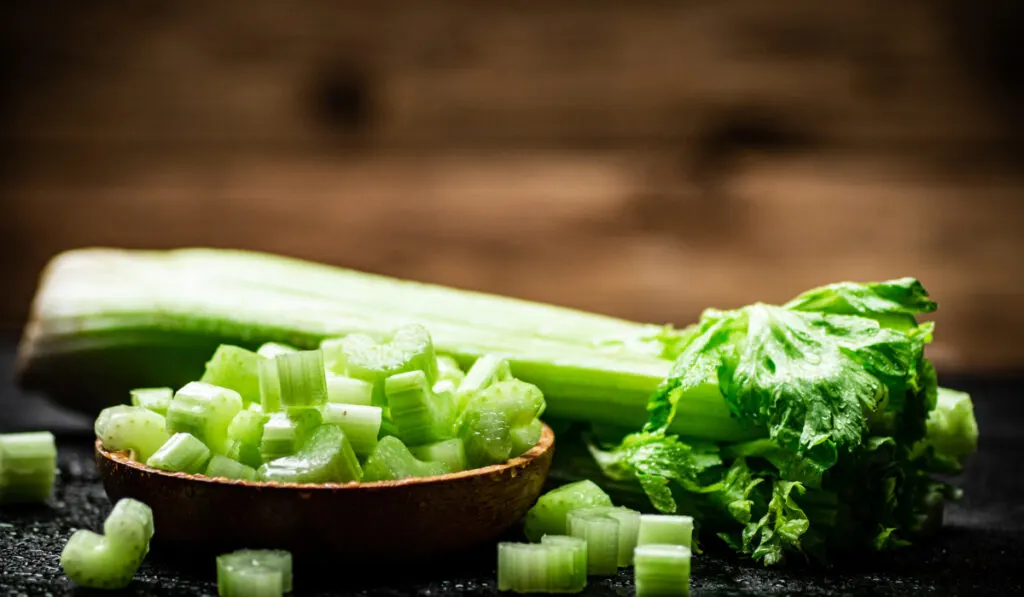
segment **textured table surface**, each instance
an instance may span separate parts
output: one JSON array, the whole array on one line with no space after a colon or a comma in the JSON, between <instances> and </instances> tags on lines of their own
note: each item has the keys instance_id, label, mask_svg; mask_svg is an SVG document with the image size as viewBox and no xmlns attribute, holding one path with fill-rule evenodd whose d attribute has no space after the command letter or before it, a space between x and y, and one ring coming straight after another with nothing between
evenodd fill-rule
<instances>
[{"instance_id":1,"label":"textured table surface","mask_svg":"<svg viewBox=\"0 0 1024 597\"><path fill-rule=\"evenodd\" d=\"M979 453L959 483L967 492L963 501L949 508L944 532L932 542L859 562L846 562L830 570L766 570L746 562L710 554L696 557L693 570L694 595L1024 595L1024 406L1020 397L1023 378L997 379L943 379L944 383L973 392L982 436ZM12 339L0 344L0 431L47 428L58 432L60 476L53 496L46 506L0 508L0 595L79 595L62 574L58 564L60 550L74 528L99 528L111 506L98 480L91 457L90 421L55 409L39 398L19 393L10 381L14 350ZM334 567L310 569L296 561L296 595L403 595L496 594L493 545L456 560L412 570L382 561L376 571L353 572ZM213 562L183 561L154 549L125 595L216 595ZM584 595L632 595L631 569L623 569L617 578L592 580Z\"/></svg>"}]
</instances>

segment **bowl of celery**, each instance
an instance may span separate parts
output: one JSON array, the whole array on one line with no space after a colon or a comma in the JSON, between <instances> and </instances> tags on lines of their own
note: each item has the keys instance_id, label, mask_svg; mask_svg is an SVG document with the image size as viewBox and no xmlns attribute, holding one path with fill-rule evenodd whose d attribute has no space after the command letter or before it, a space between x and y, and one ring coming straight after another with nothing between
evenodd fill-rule
<instances>
[{"instance_id":1,"label":"bowl of celery","mask_svg":"<svg viewBox=\"0 0 1024 597\"><path fill-rule=\"evenodd\" d=\"M426 328L409 324L377 337L355 334L324 340L319 349L305 350L271 342L254 351L228 344L219 346L208 361L202 377L178 388L154 387L132 389L129 403L103 409L95 421L97 466L110 499L132 498L148 505L160 530L153 541L171 548L193 551L270 548L356 558L385 556L419 558L457 552L496 538L520 520L541 493L553 457L554 433L539 419L545 409L544 396L536 386L514 378L505 359L492 355L480 356L465 372L455 360L436 354Z\"/></svg>"}]
</instances>

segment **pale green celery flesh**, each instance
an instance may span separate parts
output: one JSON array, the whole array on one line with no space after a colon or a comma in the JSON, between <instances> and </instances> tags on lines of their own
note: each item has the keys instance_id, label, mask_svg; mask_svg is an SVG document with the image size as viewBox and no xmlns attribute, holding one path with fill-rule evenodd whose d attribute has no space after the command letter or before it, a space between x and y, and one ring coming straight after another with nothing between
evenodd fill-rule
<instances>
[{"instance_id":1,"label":"pale green celery flesh","mask_svg":"<svg viewBox=\"0 0 1024 597\"><path fill-rule=\"evenodd\" d=\"M561 486L542 495L528 512L525 519L524 532L529 540L538 541L545 535L566 535L568 531L567 519L569 512L577 509L600 506L612 506L611 498L595 483L589 480L583 480Z\"/></svg>"},{"instance_id":2,"label":"pale green celery flesh","mask_svg":"<svg viewBox=\"0 0 1024 597\"><path fill-rule=\"evenodd\" d=\"M42 431L6 434L0 435L0 503L20 503L41 502L48 498L51 493L56 474L56 459L57 453L54 435L49 432Z\"/></svg>"},{"instance_id":3,"label":"pale green celery flesh","mask_svg":"<svg viewBox=\"0 0 1024 597\"><path fill-rule=\"evenodd\" d=\"M637 545L660 544L681 545L689 548L691 547L694 522L691 516L678 515L644 514L640 517Z\"/></svg>"},{"instance_id":4,"label":"pale green celery flesh","mask_svg":"<svg viewBox=\"0 0 1024 597\"><path fill-rule=\"evenodd\" d=\"M286 593L291 592L293 588L292 556L290 552L283 550L253 549L244 549L217 556L218 578L221 570L228 570L241 567L254 567L277 571L281 573L281 589Z\"/></svg>"},{"instance_id":5,"label":"pale green celery flesh","mask_svg":"<svg viewBox=\"0 0 1024 597\"><path fill-rule=\"evenodd\" d=\"M687 597L690 593L691 550L687 547L675 545L649 544L637 547L635 554L634 575L637 597Z\"/></svg>"},{"instance_id":6,"label":"pale green celery flesh","mask_svg":"<svg viewBox=\"0 0 1024 597\"><path fill-rule=\"evenodd\" d=\"M117 352L120 347L173 345L192 356L193 348L212 340L254 347L269 340L314 349L322 339L358 332L378 335L408 324L423 324L430 332L436 352L454 356L464 367L486 353L508 357L514 376L539 386L548 401L548 416L641 427L647 420L647 400L669 371L673 362L660 358L661 344L652 339L662 328L554 306L394 279L264 254L208 249L186 249L162 252L84 249L63 254L50 263L33 307L33 321L22 348L22 378L29 387L44 387L54 379L45 375L46 367L56 367L62 355L88 350ZM700 396L683 402L671 431L689 437L733 441L760 437L764 431L746 428L731 418L721 396ZM92 379L105 374L96 367L106 366L115 379L121 361L106 363L101 359L88 370ZM154 368L153 384L168 383L166 375ZM134 372L133 384L143 385L144 373Z\"/></svg>"}]
</instances>

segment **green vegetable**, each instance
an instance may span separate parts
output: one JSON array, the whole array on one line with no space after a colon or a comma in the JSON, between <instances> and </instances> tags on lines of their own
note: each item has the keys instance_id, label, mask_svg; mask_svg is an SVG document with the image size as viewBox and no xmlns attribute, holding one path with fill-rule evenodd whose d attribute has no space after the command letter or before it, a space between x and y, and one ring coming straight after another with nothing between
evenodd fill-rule
<instances>
[{"instance_id":1,"label":"green vegetable","mask_svg":"<svg viewBox=\"0 0 1024 597\"><path fill-rule=\"evenodd\" d=\"M94 422L94 431L107 450L115 451L130 450L136 460L145 461L170 438L166 428L165 417L151 410L142 407L122 405L105 408Z\"/></svg>"},{"instance_id":2,"label":"green vegetable","mask_svg":"<svg viewBox=\"0 0 1024 597\"><path fill-rule=\"evenodd\" d=\"M449 472L459 472L467 469L467 459L463 441L459 437L430 444L410 448L411 453L418 459L422 461L432 461L444 464Z\"/></svg>"},{"instance_id":3,"label":"green vegetable","mask_svg":"<svg viewBox=\"0 0 1024 597\"><path fill-rule=\"evenodd\" d=\"M373 402L373 383L328 372L326 378L327 400L331 403L338 403L370 406Z\"/></svg>"},{"instance_id":4,"label":"green vegetable","mask_svg":"<svg viewBox=\"0 0 1024 597\"><path fill-rule=\"evenodd\" d=\"M257 476L256 470L252 467L218 454L213 456L207 465L204 475L213 478L221 477L220 478L249 480L251 481L256 480Z\"/></svg>"},{"instance_id":5,"label":"green vegetable","mask_svg":"<svg viewBox=\"0 0 1024 597\"><path fill-rule=\"evenodd\" d=\"M495 354L487 354L476 360L473 365L457 386L456 399L459 409L463 409L467 401L476 393L497 382L512 379L511 371L507 360Z\"/></svg>"},{"instance_id":6,"label":"green vegetable","mask_svg":"<svg viewBox=\"0 0 1024 597\"><path fill-rule=\"evenodd\" d=\"M257 352L258 355L265 358L271 359L279 355L297 351L298 349L292 346L276 342L266 342L260 346Z\"/></svg>"},{"instance_id":7,"label":"green vegetable","mask_svg":"<svg viewBox=\"0 0 1024 597\"><path fill-rule=\"evenodd\" d=\"M446 394L435 394L429 385L430 381L426 373L416 370L389 376L384 382L385 393L391 419L394 423L403 442L412 445L419 445L439 441L450 438L454 435L454 425L456 413L450 396Z\"/></svg>"},{"instance_id":8,"label":"green vegetable","mask_svg":"<svg viewBox=\"0 0 1024 597\"><path fill-rule=\"evenodd\" d=\"M379 442L364 464L363 473L363 481L369 482L378 481L397 480L410 477L425 477L439 475L449 472L447 466L439 462L425 462L418 460L402 442L401 440L393 436L384 436Z\"/></svg>"},{"instance_id":9,"label":"green vegetable","mask_svg":"<svg viewBox=\"0 0 1024 597\"><path fill-rule=\"evenodd\" d=\"M523 594L534 593L574 593L582 591L586 585L585 559L582 570L579 566L581 553L585 553L582 541L573 542L569 537L561 537L562 541L551 541L539 544L500 542L498 548L497 582L499 591L510 591Z\"/></svg>"},{"instance_id":10,"label":"green vegetable","mask_svg":"<svg viewBox=\"0 0 1024 597\"><path fill-rule=\"evenodd\" d=\"M161 415L166 415L166 412L174 393L172 388L168 387L160 387L156 388L138 388L130 391L132 405L148 409Z\"/></svg>"},{"instance_id":11,"label":"green vegetable","mask_svg":"<svg viewBox=\"0 0 1024 597\"><path fill-rule=\"evenodd\" d=\"M260 447L261 458L264 462L290 455L298 451L305 442L322 422L322 416L320 411L316 409L298 409L289 413L277 412L270 414L264 423Z\"/></svg>"},{"instance_id":12,"label":"green vegetable","mask_svg":"<svg viewBox=\"0 0 1024 597\"><path fill-rule=\"evenodd\" d=\"M788 556L826 558L829 550L878 550L901 546L931 528L945 498L956 492L926 475L943 453L957 463L973 450L973 418L968 409L941 408L961 422L949 426L929 417L936 403L937 379L923 352L932 335L933 324L916 322L915 315L936 308L917 280L905 279L875 284L841 284L815 289L782 306L756 304L730 311L707 310L698 323L676 335L672 350L679 355L673 370L650 400L650 419L642 431L629 435L616 447L593 442L590 449L610 481L638 483L658 511L696 513L704 530L743 553L772 566ZM737 443L723 436L713 443L671 434L673 420L689 415L691 396L704 394L713 386L737 418L764 428L765 437Z\"/></svg>"},{"instance_id":13,"label":"green vegetable","mask_svg":"<svg viewBox=\"0 0 1024 597\"><path fill-rule=\"evenodd\" d=\"M384 379L403 373L422 370L430 386L438 379L438 367L431 336L422 325L407 325L384 334L385 341L379 342L367 334L355 333L341 338L324 340L321 345L330 370L335 373L369 382L374 385L374 404L383 405L385 401Z\"/></svg>"},{"instance_id":14,"label":"green vegetable","mask_svg":"<svg viewBox=\"0 0 1024 597\"><path fill-rule=\"evenodd\" d=\"M244 549L218 556L217 561L218 593L221 597L261 597L265 595L278 595L291 592L293 587L292 556L290 552L282 550L256 550ZM276 580L276 586L271 580Z\"/></svg>"},{"instance_id":15,"label":"green vegetable","mask_svg":"<svg viewBox=\"0 0 1024 597\"><path fill-rule=\"evenodd\" d=\"M465 378L465 374L455 359L449 356L443 355L437 355L438 381L449 381L456 387Z\"/></svg>"},{"instance_id":16,"label":"green vegetable","mask_svg":"<svg viewBox=\"0 0 1024 597\"><path fill-rule=\"evenodd\" d=\"M510 429L511 449L510 456L514 457L519 456L533 448L539 442L543 430L541 421L538 419L533 419L530 423Z\"/></svg>"},{"instance_id":17,"label":"green vegetable","mask_svg":"<svg viewBox=\"0 0 1024 597\"><path fill-rule=\"evenodd\" d=\"M675 515L644 514L640 516L638 537L637 541L638 545L655 544L662 544L681 545L689 548L692 547L693 518L689 516Z\"/></svg>"},{"instance_id":18,"label":"green vegetable","mask_svg":"<svg viewBox=\"0 0 1024 597\"><path fill-rule=\"evenodd\" d=\"M260 392L260 401L263 412L268 413L276 412L281 410L281 385L277 363L276 358L268 358L258 361L257 368L258 381Z\"/></svg>"},{"instance_id":19,"label":"green vegetable","mask_svg":"<svg viewBox=\"0 0 1024 597\"><path fill-rule=\"evenodd\" d=\"M262 463L262 456L260 450L265 422L267 418L263 413L249 408L236 414L227 428L228 448L226 455L232 459L253 468L258 468Z\"/></svg>"},{"instance_id":20,"label":"green vegetable","mask_svg":"<svg viewBox=\"0 0 1024 597\"><path fill-rule=\"evenodd\" d=\"M551 592L557 592L574 593L582 591L586 586L587 576L587 545L585 540L576 537L557 535L543 535L540 544L565 549L570 552L572 561L572 571L565 583L552 583ZM561 567L566 566L561 563Z\"/></svg>"},{"instance_id":21,"label":"green vegetable","mask_svg":"<svg viewBox=\"0 0 1024 597\"><path fill-rule=\"evenodd\" d=\"M205 371L200 381L213 385L233 390L238 393L246 404L260 401L260 393L258 373L258 365L260 358L256 353L234 345L222 344L217 348L212 357L206 364Z\"/></svg>"},{"instance_id":22,"label":"green vegetable","mask_svg":"<svg viewBox=\"0 0 1024 597\"><path fill-rule=\"evenodd\" d=\"M55 439L52 433L44 431L0 434L0 503L20 503L43 502L50 496L56 475L56 451Z\"/></svg>"},{"instance_id":23,"label":"green vegetable","mask_svg":"<svg viewBox=\"0 0 1024 597\"><path fill-rule=\"evenodd\" d=\"M258 475L261 480L294 483L318 483L358 481L362 477L363 471L348 439L339 425L325 424L318 427L297 453L270 461L260 467Z\"/></svg>"},{"instance_id":24,"label":"green vegetable","mask_svg":"<svg viewBox=\"0 0 1024 597\"><path fill-rule=\"evenodd\" d=\"M637 597L668 597L675 596L686 597L690 595L691 551L688 547L677 545L648 544L637 547L635 555L634 576Z\"/></svg>"},{"instance_id":25,"label":"green vegetable","mask_svg":"<svg viewBox=\"0 0 1024 597\"><path fill-rule=\"evenodd\" d=\"M290 352L278 355L273 360L277 366L281 407L285 409L319 407L327 402L327 391L323 355L320 350Z\"/></svg>"},{"instance_id":26,"label":"green vegetable","mask_svg":"<svg viewBox=\"0 0 1024 597\"><path fill-rule=\"evenodd\" d=\"M507 416L500 409L490 406L482 406L478 408L468 409L462 415L459 434L465 445L469 467L476 468L506 462L511 455L512 445L511 430Z\"/></svg>"},{"instance_id":27,"label":"green vegetable","mask_svg":"<svg viewBox=\"0 0 1024 597\"><path fill-rule=\"evenodd\" d=\"M205 444L193 435L181 431L171 436L164 445L145 461L146 466L170 472L198 473L204 470L206 463L211 459L211 452Z\"/></svg>"},{"instance_id":28,"label":"green vegetable","mask_svg":"<svg viewBox=\"0 0 1024 597\"><path fill-rule=\"evenodd\" d=\"M620 542L620 525L617 519L605 515L600 509L592 508L583 508L570 511L567 517L567 526L570 535L584 540L587 545L587 567L588 575L606 576L615 575L618 569Z\"/></svg>"},{"instance_id":29,"label":"green vegetable","mask_svg":"<svg viewBox=\"0 0 1024 597\"><path fill-rule=\"evenodd\" d=\"M153 535L152 513L148 506L135 500L125 498L119 500L104 523L104 536L88 530L78 530L71 535L61 554L60 563L68 578L78 586L100 589L120 589L128 585L149 551L149 542Z\"/></svg>"},{"instance_id":30,"label":"green vegetable","mask_svg":"<svg viewBox=\"0 0 1024 597\"><path fill-rule=\"evenodd\" d=\"M345 433L350 442L355 453L359 455L368 455L377 444L382 420L382 408L374 406L330 403L321 408L323 423L338 425Z\"/></svg>"},{"instance_id":31,"label":"green vegetable","mask_svg":"<svg viewBox=\"0 0 1024 597\"><path fill-rule=\"evenodd\" d=\"M538 541L545 535L568 535L567 517L570 511L594 506L612 506L612 500L597 484L589 479L561 486L542 495L528 512L525 518L524 531L530 541Z\"/></svg>"},{"instance_id":32,"label":"green vegetable","mask_svg":"<svg viewBox=\"0 0 1024 597\"><path fill-rule=\"evenodd\" d=\"M166 422L167 431L171 433L183 432L191 434L201 441L214 453L225 453L227 449L227 429L232 420L243 407L241 396L236 391L202 382L191 382L178 390L167 411Z\"/></svg>"}]
</instances>

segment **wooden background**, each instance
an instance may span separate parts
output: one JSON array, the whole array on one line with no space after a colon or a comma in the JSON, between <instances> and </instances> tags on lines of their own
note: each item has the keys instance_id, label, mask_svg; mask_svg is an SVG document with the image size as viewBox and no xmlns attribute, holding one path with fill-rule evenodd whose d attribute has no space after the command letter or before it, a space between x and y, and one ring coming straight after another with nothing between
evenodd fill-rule
<instances>
[{"instance_id":1,"label":"wooden background","mask_svg":"<svg viewBox=\"0 0 1024 597\"><path fill-rule=\"evenodd\" d=\"M809 286L845 279L919 276L941 304L933 356L944 370L1003 370L1024 368L1024 198L1021 49L1015 40L1023 20L1016 1L926 3L782 1L394 2L186 2L169 3L43 2L5 7L0 22L0 242L4 263L0 323L17 330L24 320L39 270L57 251L79 246L164 247L202 245L266 250L394 275L537 299L642 320L686 324L706 306L733 306L757 300L782 301Z\"/></svg>"}]
</instances>

